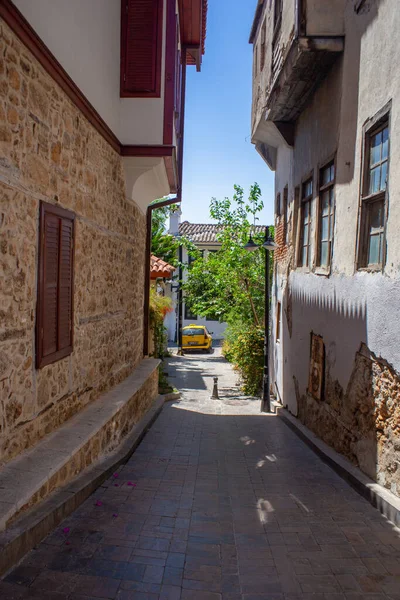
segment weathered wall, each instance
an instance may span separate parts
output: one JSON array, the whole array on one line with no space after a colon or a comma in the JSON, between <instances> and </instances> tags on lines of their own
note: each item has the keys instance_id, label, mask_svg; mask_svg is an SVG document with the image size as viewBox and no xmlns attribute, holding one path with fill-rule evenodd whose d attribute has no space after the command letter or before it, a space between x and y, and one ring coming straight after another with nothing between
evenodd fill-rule
<instances>
[{"instance_id":1,"label":"weathered wall","mask_svg":"<svg viewBox=\"0 0 400 600\"><path fill-rule=\"evenodd\" d=\"M263 115L265 111L265 93L270 91L272 84L272 74L271 70L272 62L272 42L274 28L273 13L271 2L265 2L263 13L260 19L257 33L255 37L253 51L253 80L252 131ZM288 52L292 40L294 36L295 26L295 0L284 0L282 7L282 17L280 38L278 45L283 56ZM262 28L264 21L266 25L266 33L264 67L265 68L261 69L262 57L261 34ZM257 67L255 64L255 58L257 54Z\"/></svg>"},{"instance_id":2,"label":"weathered wall","mask_svg":"<svg viewBox=\"0 0 400 600\"><path fill-rule=\"evenodd\" d=\"M0 268L1 272L0 309L0 459L8 460L63 422L88 403L131 373L142 357L142 320L145 242L145 218L133 202L126 199L121 159L85 119L5 24L0 24ZM36 302L36 280L38 257L38 220L40 200L58 204L76 213L74 318L74 351L72 355L40 370L35 369L34 333Z\"/></svg>"},{"instance_id":3,"label":"weathered wall","mask_svg":"<svg viewBox=\"0 0 400 600\"><path fill-rule=\"evenodd\" d=\"M294 247L278 252L274 283L275 301L282 301L282 328L280 344L275 342L276 310L272 311L272 345L273 369L283 403L319 436L387 488L400 496L400 432L399 427L400 385L400 322L395 316L400 312L400 243L397 231L400 220L399 173L395 167L399 153L399 129L400 75L393 67L398 57L397 32L400 25L400 15L395 11L391 0L367 4L357 15L352 2L347 2L345 16L346 40L343 57L337 61L296 123L295 142L292 152L283 147L279 147L276 177L276 194L289 182L289 199L293 198L293 190L313 169L315 186L318 169L336 150L335 223L333 259L331 275L323 275L314 268L309 272L294 268ZM387 228L387 259L383 273L357 272L355 265L363 124L392 99L389 188L389 212ZM310 335L312 331L323 337L325 348L325 374L324 397L320 402L307 393L310 357ZM316 191L314 187L313 215L315 224ZM276 235L281 236L279 221ZM293 270L287 270L291 260ZM315 234L311 240L315 247Z\"/></svg>"}]
</instances>

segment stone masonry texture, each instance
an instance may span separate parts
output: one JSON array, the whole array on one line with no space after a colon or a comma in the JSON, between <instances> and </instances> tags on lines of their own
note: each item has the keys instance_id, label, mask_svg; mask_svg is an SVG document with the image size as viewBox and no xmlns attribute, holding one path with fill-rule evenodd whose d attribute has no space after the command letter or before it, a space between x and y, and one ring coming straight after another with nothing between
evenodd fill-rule
<instances>
[{"instance_id":1,"label":"stone masonry texture","mask_svg":"<svg viewBox=\"0 0 400 600\"><path fill-rule=\"evenodd\" d=\"M400 596L400 532L313 453L278 417L259 413L259 400L244 398L238 394L231 368L217 353L210 356L193 355L171 358L169 367L178 388L183 390L181 401L166 406L130 460L0 582L0 598L5 599L92 600L99 598L126 600L398 600ZM213 375L219 376L220 400L210 400Z\"/></svg>"},{"instance_id":2,"label":"stone masonry texture","mask_svg":"<svg viewBox=\"0 0 400 600\"><path fill-rule=\"evenodd\" d=\"M92 127L7 26L0 21L0 270L2 274L0 297L0 460L7 461L64 422L87 404L128 376L142 358L145 233L145 218L134 203L126 199L124 174L120 157ZM40 370L35 369L35 349L36 288L38 253L38 221L40 200L59 205L76 213L74 304L74 350L72 355Z\"/></svg>"}]
</instances>

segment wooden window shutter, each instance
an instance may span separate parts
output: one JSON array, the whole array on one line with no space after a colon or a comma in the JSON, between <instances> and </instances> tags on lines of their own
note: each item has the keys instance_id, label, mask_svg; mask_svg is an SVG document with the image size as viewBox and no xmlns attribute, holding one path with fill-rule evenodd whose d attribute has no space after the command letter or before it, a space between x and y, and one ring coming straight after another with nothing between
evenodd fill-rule
<instances>
[{"instance_id":1,"label":"wooden window shutter","mask_svg":"<svg viewBox=\"0 0 400 600\"><path fill-rule=\"evenodd\" d=\"M74 214L59 207L42 202L40 209L40 232L39 265L36 339L36 366L39 368L63 358L72 352L73 341L72 330L73 306L73 252L74 230Z\"/></svg>"},{"instance_id":2,"label":"wooden window shutter","mask_svg":"<svg viewBox=\"0 0 400 600\"><path fill-rule=\"evenodd\" d=\"M161 73L163 0L122 0L121 11L121 97L161 97Z\"/></svg>"}]
</instances>

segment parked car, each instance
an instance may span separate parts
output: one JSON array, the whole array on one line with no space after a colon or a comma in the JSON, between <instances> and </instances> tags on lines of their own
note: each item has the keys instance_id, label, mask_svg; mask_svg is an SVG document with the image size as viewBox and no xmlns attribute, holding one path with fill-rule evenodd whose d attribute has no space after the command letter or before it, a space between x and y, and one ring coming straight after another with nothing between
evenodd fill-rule
<instances>
[{"instance_id":1,"label":"parked car","mask_svg":"<svg viewBox=\"0 0 400 600\"><path fill-rule=\"evenodd\" d=\"M192 324L187 326L183 327L182 332L182 350L198 350L202 349L210 353L212 352L212 343L213 341L212 336L205 326Z\"/></svg>"}]
</instances>

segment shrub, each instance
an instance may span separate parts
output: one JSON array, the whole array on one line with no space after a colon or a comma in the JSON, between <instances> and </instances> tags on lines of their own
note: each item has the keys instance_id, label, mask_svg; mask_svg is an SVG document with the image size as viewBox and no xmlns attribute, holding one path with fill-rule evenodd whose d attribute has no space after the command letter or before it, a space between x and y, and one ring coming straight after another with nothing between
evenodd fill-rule
<instances>
[{"instance_id":1,"label":"shrub","mask_svg":"<svg viewBox=\"0 0 400 600\"><path fill-rule=\"evenodd\" d=\"M165 356L167 352L167 340L166 329L164 325L164 319L167 314L172 311L172 302L170 298L158 294L154 287L150 287L150 325L153 333L154 345L154 357L161 358Z\"/></svg>"},{"instance_id":2,"label":"shrub","mask_svg":"<svg viewBox=\"0 0 400 600\"><path fill-rule=\"evenodd\" d=\"M226 337L223 346L223 353L226 359L232 363L234 368L240 375L242 382L242 388L243 392L249 395L260 395L262 387L264 356L264 332L263 328L248 324L241 324L228 327Z\"/></svg>"}]
</instances>

